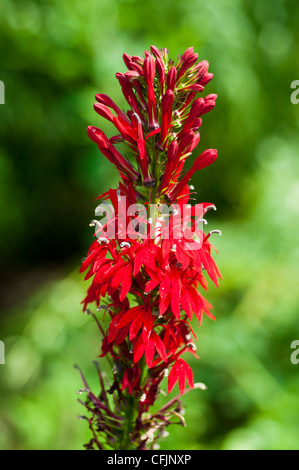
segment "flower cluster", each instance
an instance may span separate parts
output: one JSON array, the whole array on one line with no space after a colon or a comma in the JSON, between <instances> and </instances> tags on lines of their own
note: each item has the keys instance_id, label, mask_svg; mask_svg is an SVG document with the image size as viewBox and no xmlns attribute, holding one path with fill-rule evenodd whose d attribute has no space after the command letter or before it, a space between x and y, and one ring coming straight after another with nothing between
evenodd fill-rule
<instances>
[{"instance_id":1,"label":"flower cluster","mask_svg":"<svg viewBox=\"0 0 299 470\"><path fill-rule=\"evenodd\" d=\"M196 98L213 76L208 70L208 61L197 62L198 56L192 48L187 49L175 64L169 57L167 49L160 50L152 46L150 52L145 51L144 57L123 55L128 72L115 74L130 109L125 113L107 95L97 94L94 109L102 117L114 124L118 134L109 138L98 127L88 127L88 135L98 146L101 152L116 168L121 176L118 189L111 189L99 197L106 208L105 220L93 220L91 225L95 226L95 238L81 267L81 272L88 270L85 279L92 278L92 283L83 302L85 312L91 302L111 318L106 332L97 320L103 336L100 356L109 356L114 362L114 383L113 387L127 404L134 398L137 412L130 433L130 439L139 442L139 448L145 448L154 424L156 430L166 425L165 413L169 413L168 405L150 421L146 414L157 397L162 379L168 374L168 391L172 391L177 381L181 395L185 392L187 384L194 389L193 372L181 355L187 351L196 356L195 335L190 322L194 314L201 325L203 314L213 319L212 307L199 291L199 287L207 291L207 276L217 285L221 275L211 254L210 236L214 231L204 234L205 214L216 207L211 203L191 205L189 200L193 189L189 184L193 173L211 164L217 158L217 150L207 149L196 158L190 170L185 171L185 163L199 143L203 115L214 108L217 95ZM169 209L167 213L162 213L165 206Z\"/></svg>"}]
</instances>

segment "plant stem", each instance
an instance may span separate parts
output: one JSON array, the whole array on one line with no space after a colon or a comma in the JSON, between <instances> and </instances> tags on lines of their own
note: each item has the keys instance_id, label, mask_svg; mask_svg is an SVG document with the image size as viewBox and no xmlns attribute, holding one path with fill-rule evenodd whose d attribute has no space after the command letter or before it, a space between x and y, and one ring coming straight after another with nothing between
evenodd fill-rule
<instances>
[{"instance_id":1,"label":"plant stem","mask_svg":"<svg viewBox=\"0 0 299 470\"><path fill-rule=\"evenodd\" d=\"M135 412L137 407L138 400L132 396L128 394L127 398L126 415L125 419L124 426L123 438L119 450L129 450L134 449L133 444L130 438L130 434L133 429L134 425Z\"/></svg>"}]
</instances>

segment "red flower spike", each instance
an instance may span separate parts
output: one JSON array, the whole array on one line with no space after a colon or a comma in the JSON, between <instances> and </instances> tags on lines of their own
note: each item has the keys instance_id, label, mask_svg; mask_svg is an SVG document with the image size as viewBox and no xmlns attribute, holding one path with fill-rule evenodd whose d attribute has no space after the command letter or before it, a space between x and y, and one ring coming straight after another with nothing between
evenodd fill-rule
<instances>
[{"instance_id":1,"label":"red flower spike","mask_svg":"<svg viewBox=\"0 0 299 470\"><path fill-rule=\"evenodd\" d=\"M166 371L170 370L168 380L168 392L172 391L177 381L181 395L194 386L192 370L182 357L187 351L197 358L196 347L192 342L196 337L190 323L197 320L201 325L204 315L213 320L212 307L201 292L208 289L208 277L217 287L221 275L212 255L211 237L215 231L205 233L203 226L207 212L215 207L211 202L191 206L193 191L188 182L194 173L203 169L217 159L217 150L207 149L197 157L191 169L185 171L185 163L199 143L203 116L215 107L217 95L198 96L213 76L206 61L197 62L198 57L193 48L188 48L176 62L168 58L168 50L151 46L150 51L145 51L143 57L124 54L123 59L127 71L115 74L129 107L124 111L108 96L102 93L96 95L95 112L115 126L115 135L109 138L97 127L90 126L87 131L91 140L97 144L100 151L117 169L121 178L117 188L108 190L96 199L107 206L106 219L92 220L91 225L95 227L94 239L80 269L92 282L82 303L85 312L91 303L105 313L105 329L99 317L92 313L102 337L100 357L106 356L113 362L113 383L109 393L115 392L113 400L108 400L103 378L99 372L102 391L98 398L90 392L86 406L92 417L88 424L94 423L92 440L88 446L102 448L105 438L109 449L115 448L115 442L131 442L131 447L141 449L152 448L147 436L156 434L152 421L146 414L158 396ZM178 411L178 398L174 398L155 414L155 427L161 431L170 423L168 410ZM132 422L128 410L133 402L138 418ZM102 432L102 439L96 439Z\"/></svg>"}]
</instances>

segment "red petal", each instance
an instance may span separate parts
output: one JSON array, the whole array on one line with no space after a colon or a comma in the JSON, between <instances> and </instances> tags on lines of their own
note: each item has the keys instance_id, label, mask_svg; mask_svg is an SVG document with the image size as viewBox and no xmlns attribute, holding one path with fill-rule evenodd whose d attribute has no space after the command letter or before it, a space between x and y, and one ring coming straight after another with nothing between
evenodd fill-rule
<instances>
[{"instance_id":1,"label":"red petal","mask_svg":"<svg viewBox=\"0 0 299 470\"><path fill-rule=\"evenodd\" d=\"M133 273L135 277L139 272L143 262L143 257L138 254L136 254L134 261L134 268Z\"/></svg>"},{"instance_id":2,"label":"red petal","mask_svg":"<svg viewBox=\"0 0 299 470\"><path fill-rule=\"evenodd\" d=\"M124 272L123 276L124 276L122 283L122 287L120 296L119 296L121 303L127 295L131 287L132 283L132 269L130 265L129 265Z\"/></svg>"},{"instance_id":3,"label":"red petal","mask_svg":"<svg viewBox=\"0 0 299 470\"><path fill-rule=\"evenodd\" d=\"M142 308L141 306L136 306L132 308L125 313L119 322L115 327L115 328L119 329L123 327L133 321L139 313L141 313L143 309Z\"/></svg>"},{"instance_id":4,"label":"red petal","mask_svg":"<svg viewBox=\"0 0 299 470\"><path fill-rule=\"evenodd\" d=\"M116 344L120 344L124 341L128 334L129 327L127 324L126 326L122 328L119 330L117 330L117 334L114 340L115 345Z\"/></svg>"},{"instance_id":5,"label":"red petal","mask_svg":"<svg viewBox=\"0 0 299 470\"><path fill-rule=\"evenodd\" d=\"M172 390L175 384L178 379L177 371L177 367L176 364L178 363L175 363L172 368L169 374L168 381L168 392L169 394Z\"/></svg>"},{"instance_id":6,"label":"red petal","mask_svg":"<svg viewBox=\"0 0 299 470\"><path fill-rule=\"evenodd\" d=\"M189 265L190 261L190 257L188 257L182 249L179 243L176 246L176 257L179 263L183 264L182 265L183 270L186 270Z\"/></svg>"},{"instance_id":7,"label":"red petal","mask_svg":"<svg viewBox=\"0 0 299 470\"><path fill-rule=\"evenodd\" d=\"M145 347L142 340L142 335L140 335L137 340L134 347L134 361L135 363L139 361L143 355L145 348Z\"/></svg>"},{"instance_id":8,"label":"red petal","mask_svg":"<svg viewBox=\"0 0 299 470\"><path fill-rule=\"evenodd\" d=\"M167 272L166 274L161 281L159 289L160 298L165 298L168 294L170 290L170 278Z\"/></svg>"},{"instance_id":9,"label":"red petal","mask_svg":"<svg viewBox=\"0 0 299 470\"><path fill-rule=\"evenodd\" d=\"M179 275L176 271L171 271L171 308L174 315L177 319L180 319L180 298L181 284L180 280Z\"/></svg>"},{"instance_id":10,"label":"red petal","mask_svg":"<svg viewBox=\"0 0 299 470\"><path fill-rule=\"evenodd\" d=\"M179 373L178 371L179 379L179 389L181 394L183 394L185 390L186 384L186 377L184 369L184 368L180 363L179 368Z\"/></svg>"},{"instance_id":11,"label":"red petal","mask_svg":"<svg viewBox=\"0 0 299 470\"><path fill-rule=\"evenodd\" d=\"M158 336L154 331L152 335L155 345L156 349L159 355L163 361L167 362L167 356L165 347L163 342L159 336Z\"/></svg>"},{"instance_id":12,"label":"red petal","mask_svg":"<svg viewBox=\"0 0 299 470\"><path fill-rule=\"evenodd\" d=\"M143 323L144 319L144 316L141 312L133 321L130 327L129 336L130 340L132 341L138 333Z\"/></svg>"},{"instance_id":13,"label":"red petal","mask_svg":"<svg viewBox=\"0 0 299 470\"><path fill-rule=\"evenodd\" d=\"M84 272L92 261L95 256L96 256L98 252L97 250L93 250L82 263L81 267L80 268L79 273L80 273Z\"/></svg>"},{"instance_id":14,"label":"red petal","mask_svg":"<svg viewBox=\"0 0 299 470\"><path fill-rule=\"evenodd\" d=\"M145 314L143 328L142 334L143 340L146 343L150 336L152 332L154 321L154 317L151 312L152 311L148 309Z\"/></svg>"},{"instance_id":15,"label":"red petal","mask_svg":"<svg viewBox=\"0 0 299 470\"><path fill-rule=\"evenodd\" d=\"M192 319L192 305L191 303L188 289L183 286L182 290L181 297L180 301L182 309L186 312L187 315L190 320Z\"/></svg>"},{"instance_id":16,"label":"red petal","mask_svg":"<svg viewBox=\"0 0 299 470\"><path fill-rule=\"evenodd\" d=\"M150 338L149 338L145 346L145 357L148 367L152 367L151 366L154 356L155 352L155 348L153 340Z\"/></svg>"},{"instance_id":17,"label":"red petal","mask_svg":"<svg viewBox=\"0 0 299 470\"><path fill-rule=\"evenodd\" d=\"M185 362L186 361L180 360L184 362L184 367L185 373L187 380L188 383L191 388L194 388L194 384L193 373L191 367Z\"/></svg>"},{"instance_id":18,"label":"red petal","mask_svg":"<svg viewBox=\"0 0 299 470\"><path fill-rule=\"evenodd\" d=\"M151 280L147 282L144 292L146 293L151 291L158 285L160 281L159 282L159 278L155 278L157 279L151 279Z\"/></svg>"},{"instance_id":19,"label":"red petal","mask_svg":"<svg viewBox=\"0 0 299 470\"><path fill-rule=\"evenodd\" d=\"M167 309L171 300L171 296L169 293L166 298L159 296L159 311L160 315L163 315Z\"/></svg>"},{"instance_id":20,"label":"red petal","mask_svg":"<svg viewBox=\"0 0 299 470\"><path fill-rule=\"evenodd\" d=\"M172 244L171 243L169 239L164 239L162 243L162 251L163 259L164 259L168 258L170 253Z\"/></svg>"}]
</instances>

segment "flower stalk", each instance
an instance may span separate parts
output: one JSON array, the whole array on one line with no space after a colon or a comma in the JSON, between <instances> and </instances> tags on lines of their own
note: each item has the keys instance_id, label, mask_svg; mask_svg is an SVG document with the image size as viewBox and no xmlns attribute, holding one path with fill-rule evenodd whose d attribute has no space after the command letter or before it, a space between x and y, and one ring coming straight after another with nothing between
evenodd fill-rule
<instances>
[{"instance_id":1,"label":"flower stalk","mask_svg":"<svg viewBox=\"0 0 299 470\"><path fill-rule=\"evenodd\" d=\"M173 423L185 426L180 397L193 388L204 388L202 384L194 384L192 369L182 356L188 353L198 358L195 344L196 336L190 323L194 314L201 325L204 314L213 319L212 308L199 290L207 290L207 276L217 285L221 275L213 258L210 237L215 231L204 234L205 214L215 206L211 203L190 204L193 189L189 184L193 174L214 162L217 157L217 150L207 149L198 156L189 171L185 171L185 164L199 143L202 116L214 108L217 96L213 94L204 97L196 98L212 78L207 61L197 62L198 56L191 47L175 62L168 58L168 51L154 46L141 57L124 54L123 59L129 71L116 74L129 107L125 113L106 95L97 93L94 108L98 115L113 123L118 133L109 139L100 128L88 126L88 135L107 159L119 171L120 181L117 189L110 189L96 198L102 202L97 209L106 216L101 221L93 220L91 225L95 227L94 239L79 272L88 271L84 279L93 279L83 303L83 310L94 318L102 338L100 356L107 358L114 381L109 383L97 364L100 389L99 395L93 394L80 370L84 386L78 393L86 395L86 401L81 401L88 413L80 418L87 420L92 433L87 449L155 449L158 440L166 435L166 428ZM180 394L165 404L158 404L166 393L163 388L167 380L169 394L178 382ZM92 303L109 318L108 325L88 307Z\"/></svg>"}]
</instances>

